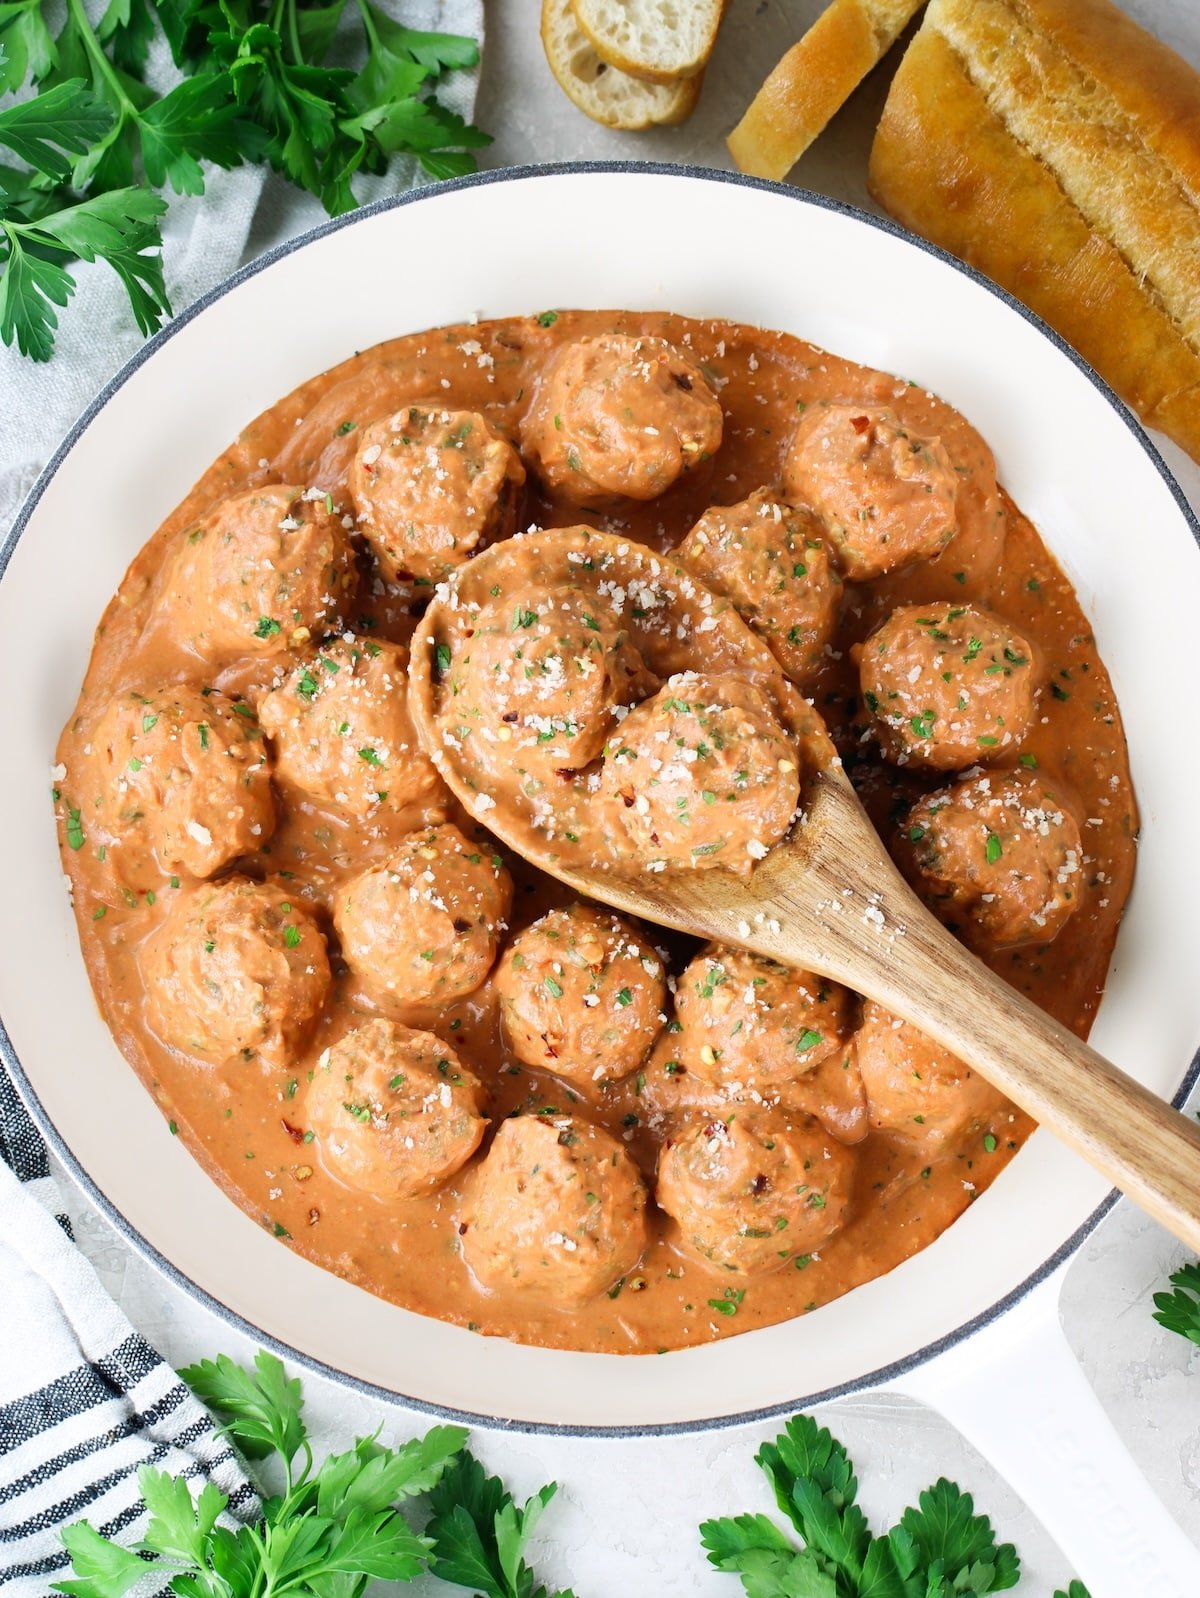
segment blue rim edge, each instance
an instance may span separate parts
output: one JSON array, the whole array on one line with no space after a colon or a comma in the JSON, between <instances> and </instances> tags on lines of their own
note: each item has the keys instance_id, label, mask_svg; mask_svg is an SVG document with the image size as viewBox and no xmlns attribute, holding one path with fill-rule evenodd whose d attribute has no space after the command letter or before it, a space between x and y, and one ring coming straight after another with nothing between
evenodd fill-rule
<instances>
[{"instance_id":1,"label":"blue rim edge","mask_svg":"<svg viewBox=\"0 0 1200 1598\"><path fill-rule=\"evenodd\" d=\"M50 1120L24 1071L0 1017L0 1057L49 1146L81 1190L124 1240L183 1292L253 1341L310 1371L373 1399L405 1406L421 1414L495 1432L614 1440L689 1434L770 1421L818 1404L880 1387L932 1359L994 1322L1064 1264L1080 1247L1122 1195L1114 1188L1070 1237L1015 1289L954 1331L902 1358L847 1382L756 1409L690 1421L604 1427L524 1421L485 1415L434 1403L349 1375L263 1332L190 1279L143 1237L94 1183ZM539 177L596 173L685 177L759 190L849 217L906 243L961 273L1031 324L1084 375L1120 416L1160 475L1200 547L1200 523L1172 473L1140 423L1110 387L1056 331L1014 297L968 264L889 220L816 192L692 164L611 161L551 163L485 171L380 199L272 248L201 296L148 341L116 373L81 414L38 477L0 547L0 579L43 494L74 445L117 392L159 348L207 308L246 281L297 250L368 217L451 191ZM1171 1103L1179 1109L1200 1077L1200 1052L1198 1048Z\"/></svg>"}]
</instances>

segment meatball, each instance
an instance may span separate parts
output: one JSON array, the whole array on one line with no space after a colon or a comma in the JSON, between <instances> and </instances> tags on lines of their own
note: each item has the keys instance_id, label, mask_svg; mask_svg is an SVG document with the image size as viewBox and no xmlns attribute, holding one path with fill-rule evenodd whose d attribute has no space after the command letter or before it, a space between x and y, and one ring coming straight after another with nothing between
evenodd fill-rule
<instances>
[{"instance_id":1,"label":"meatball","mask_svg":"<svg viewBox=\"0 0 1200 1598\"><path fill-rule=\"evenodd\" d=\"M957 477L950 456L938 438L923 436L905 428L889 407L831 404L810 407L801 418L786 460L783 483L786 495L812 507L823 520L846 577L866 581L917 560L934 558L948 545L956 530Z\"/></svg>"},{"instance_id":2,"label":"meatball","mask_svg":"<svg viewBox=\"0 0 1200 1598\"><path fill-rule=\"evenodd\" d=\"M719 866L746 872L788 831L799 797L798 757L766 692L753 683L728 675L707 675L688 672L671 677L659 693L630 712L607 747L601 774L601 792L614 804L640 856L672 866L701 867Z\"/></svg>"},{"instance_id":3,"label":"meatball","mask_svg":"<svg viewBox=\"0 0 1200 1598\"><path fill-rule=\"evenodd\" d=\"M900 1137L925 1153L936 1154L947 1149L969 1131L982 1129L1005 1105L999 1092L961 1061L910 1024L903 1021L873 1001L865 1001L862 1024L855 1038L855 1050L868 1098L871 1127Z\"/></svg>"},{"instance_id":4,"label":"meatball","mask_svg":"<svg viewBox=\"0 0 1200 1598\"><path fill-rule=\"evenodd\" d=\"M776 1270L796 1256L813 1252L841 1226L850 1203L856 1156L822 1131L817 1122L770 1109L739 1111L692 1126L665 1144L659 1161L657 1202L678 1223L683 1244L716 1271L758 1276Z\"/></svg>"},{"instance_id":5,"label":"meatball","mask_svg":"<svg viewBox=\"0 0 1200 1598\"><path fill-rule=\"evenodd\" d=\"M577 1308L627 1275L637 1264L646 1246L646 1193L639 1172L622 1145L607 1132L579 1118L522 1116L503 1121L488 1153L472 1179L459 1221L463 1258L484 1288L519 1292L566 1309Z\"/></svg>"},{"instance_id":6,"label":"meatball","mask_svg":"<svg viewBox=\"0 0 1200 1598\"><path fill-rule=\"evenodd\" d=\"M451 674L464 721L487 743L505 745L504 761L539 781L550 779L555 771L580 769L599 756L621 710L659 685L612 609L584 592L558 586L534 600L498 598L479 610L468 651L443 666Z\"/></svg>"},{"instance_id":7,"label":"meatball","mask_svg":"<svg viewBox=\"0 0 1200 1598\"><path fill-rule=\"evenodd\" d=\"M622 1078L637 1068L663 1024L666 986L662 964L644 935L615 914L580 904L547 913L516 937L502 955L494 978L506 1035L513 1053L525 1063L581 1085Z\"/></svg>"},{"instance_id":8,"label":"meatball","mask_svg":"<svg viewBox=\"0 0 1200 1598\"><path fill-rule=\"evenodd\" d=\"M447 791L417 741L407 707L407 650L393 643L347 638L332 641L296 664L287 678L260 702L261 725L274 742L277 772L304 792L334 802L360 818L384 805L391 809L438 804Z\"/></svg>"},{"instance_id":9,"label":"meatball","mask_svg":"<svg viewBox=\"0 0 1200 1598\"><path fill-rule=\"evenodd\" d=\"M438 583L487 541L509 537L517 523L518 493L526 474L515 448L480 413L411 406L365 426L350 470L349 485L360 528L389 581L419 578Z\"/></svg>"},{"instance_id":10,"label":"meatball","mask_svg":"<svg viewBox=\"0 0 1200 1598\"><path fill-rule=\"evenodd\" d=\"M764 487L736 505L706 510L679 547L676 553L705 586L730 599L746 622L763 637L787 674L796 682L805 682L820 663L835 627L842 590L841 578L831 565L820 527L805 513L790 507Z\"/></svg>"},{"instance_id":11,"label":"meatball","mask_svg":"<svg viewBox=\"0 0 1200 1598\"><path fill-rule=\"evenodd\" d=\"M908 812L905 833L919 890L934 911L952 926L961 924L970 941L991 950L1052 941L1077 906L1081 879L1082 847L1078 824L1063 803L1034 776L1010 772L972 777L926 796Z\"/></svg>"},{"instance_id":12,"label":"meatball","mask_svg":"<svg viewBox=\"0 0 1200 1598\"><path fill-rule=\"evenodd\" d=\"M89 738L98 812L102 820L110 865L125 882L142 887L164 875L181 871L206 879L240 855L259 849L270 837L277 823L268 760L260 729L249 706L213 691L206 694L182 684L147 692L128 690L112 699Z\"/></svg>"},{"instance_id":13,"label":"meatball","mask_svg":"<svg viewBox=\"0 0 1200 1598\"><path fill-rule=\"evenodd\" d=\"M448 1003L479 988L492 966L511 900L512 882L499 857L469 843L457 827L447 823L407 835L387 862L364 871L344 888L335 905L334 918L344 959L371 998L386 1011Z\"/></svg>"},{"instance_id":14,"label":"meatball","mask_svg":"<svg viewBox=\"0 0 1200 1598\"><path fill-rule=\"evenodd\" d=\"M793 1082L845 1047L852 1029L850 994L836 983L744 951L712 944L692 961L679 978L675 999L676 1016L681 1028L678 1046L681 1059L691 1073L715 1085L768 1089Z\"/></svg>"},{"instance_id":15,"label":"meatball","mask_svg":"<svg viewBox=\"0 0 1200 1598\"><path fill-rule=\"evenodd\" d=\"M163 613L174 633L207 659L277 653L290 647L298 648L339 624L340 612L357 582L349 536L329 494L274 484L233 495L220 502L182 535L164 574Z\"/></svg>"},{"instance_id":16,"label":"meatball","mask_svg":"<svg viewBox=\"0 0 1200 1598\"><path fill-rule=\"evenodd\" d=\"M710 457L720 446L723 427L722 406L698 367L661 338L602 334L564 347L543 375L536 398L521 424L521 448L550 492L576 505L600 508L626 497L642 501L658 497L682 475Z\"/></svg>"},{"instance_id":17,"label":"meatball","mask_svg":"<svg viewBox=\"0 0 1200 1598\"><path fill-rule=\"evenodd\" d=\"M386 1199L414 1199L436 1191L465 1164L478 1147L488 1122L482 1113L483 1089L477 1078L464 1067L453 1050L434 1035L378 1018L348 1034L324 1053L306 1093L306 1117L325 1165L347 1185Z\"/></svg>"},{"instance_id":18,"label":"meatball","mask_svg":"<svg viewBox=\"0 0 1200 1598\"><path fill-rule=\"evenodd\" d=\"M900 606L862 645L859 666L863 700L872 717L884 754L898 763L954 771L1011 754L1030 727L1036 702L1037 686L1031 645L996 615L973 605Z\"/></svg>"},{"instance_id":19,"label":"meatball","mask_svg":"<svg viewBox=\"0 0 1200 1598\"><path fill-rule=\"evenodd\" d=\"M155 1033L170 1047L219 1063L238 1058L257 1058L273 1068L288 1065L304 1043L325 1000L331 977L324 940L305 908L280 887L236 876L178 892L164 921L138 951L138 962L145 989L148 1019Z\"/></svg>"}]
</instances>

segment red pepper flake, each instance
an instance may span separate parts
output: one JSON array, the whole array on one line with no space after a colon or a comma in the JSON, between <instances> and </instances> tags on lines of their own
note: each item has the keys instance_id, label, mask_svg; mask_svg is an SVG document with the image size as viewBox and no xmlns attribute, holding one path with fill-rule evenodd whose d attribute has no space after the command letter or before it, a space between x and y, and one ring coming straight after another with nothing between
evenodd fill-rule
<instances>
[{"instance_id":1,"label":"red pepper flake","mask_svg":"<svg viewBox=\"0 0 1200 1598\"><path fill-rule=\"evenodd\" d=\"M857 435L861 435L868 431L870 427L870 418L864 415L850 418L850 425Z\"/></svg>"},{"instance_id":2,"label":"red pepper flake","mask_svg":"<svg viewBox=\"0 0 1200 1598\"><path fill-rule=\"evenodd\" d=\"M304 1134L303 1129L297 1128L285 1119L281 1118L280 1124L289 1137L296 1143L302 1143L304 1139Z\"/></svg>"}]
</instances>

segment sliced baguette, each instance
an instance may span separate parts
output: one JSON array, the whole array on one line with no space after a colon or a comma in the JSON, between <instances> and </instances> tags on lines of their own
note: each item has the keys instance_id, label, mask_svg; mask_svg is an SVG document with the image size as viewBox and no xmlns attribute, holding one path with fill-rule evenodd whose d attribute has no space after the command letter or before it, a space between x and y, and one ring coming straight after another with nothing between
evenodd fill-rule
<instances>
[{"instance_id":1,"label":"sliced baguette","mask_svg":"<svg viewBox=\"0 0 1200 1598\"><path fill-rule=\"evenodd\" d=\"M721 20L724 0L571 0L579 25L602 60L619 70L649 82L671 84L702 72L710 57Z\"/></svg>"},{"instance_id":2,"label":"sliced baguette","mask_svg":"<svg viewBox=\"0 0 1200 1598\"><path fill-rule=\"evenodd\" d=\"M759 177L781 180L872 68L884 57L924 0L834 0L803 37L782 58L763 84L744 116L727 138L728 149L740 170Z\"/></svg>"},{"instance_id":3,"label":"sliced baguette","mask_svg":"<svg viewBox=\"0 0 1200 1598\"><path fill-rule=\"evenodd\" d=\"M598 55L578 25L570 0L542 0L541 37L547 60L555 77L571 101L596 122L614 129L633 131L681 122L692 113L699 96L701 79L698 75L670 85L651 84L613 68Z\"/></svg>"},{"instance_id":4,"label":"sliced baguette","mask_svg":"<svg viewBox=\"0 0 1200 1598\"><path fill-rule=\"evenodd\" d=\"M1159 427L1200 460L1200 78L1178 56L1137 27L1107 0L934 0L893 81L871 154L869 181L873 196L900 221L979 268L1039 313L1088 359L1149 425Z\"/></svg>"}]
</instances>

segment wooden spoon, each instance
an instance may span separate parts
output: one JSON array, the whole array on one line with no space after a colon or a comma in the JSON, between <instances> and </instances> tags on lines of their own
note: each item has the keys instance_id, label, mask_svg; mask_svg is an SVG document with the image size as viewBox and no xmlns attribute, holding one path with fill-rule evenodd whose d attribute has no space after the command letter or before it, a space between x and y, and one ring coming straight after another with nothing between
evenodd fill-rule
<instances>
[{"instance_id":1,"label":"wooden spoon","mask_svg":"<svg viewBox=\"0 0 1200 1598\"><path fill-rule=\"evenodd\" d=\"M529 838L507 835L499 810L482 811L478 797L443 769L459 799L486 827L542 871L623 912L829 977L877 1001L952 1051L1085 1159L1181 1241L1200 1253L1200 1128L1099 1054L994 974L939 924L900 876L841 768L819 772L806 792L806 821L764 858L748 878L719 870L622 876L614 872L577 872L530 849Z\"/></svg>"},{"instance_id":2,"label":"wooden spoon","mask_svg":"<svg viewBox=\"0 0 1200 1598\"><path fill-rule=\"evenodd\" d=\"M466 565L428 607L412 641L408 705L423 746L467 811L518 854L576 891L638 917L832 978L907 1020L959 1057L1087 1160L1176 1236L1200 1253L1200 1129L1091 1049L978 961L925 909L890 860L822 728L806 726L803 701L783 679L773 655L724 600L701 587L686 568L635 543L583 526L538 531L493 545ZM798 738L806 777L802 800L805 819L745 877L716 868L681 872L598 869L568 865L540 842L546 835L474 785L486 772L461 756L467 741L453 730L462 711L450 663L465 651L478 617L499 593L520 596L533 589L577 588L611 609L613 585L641 597L630 618L631 634L660 678L680 669L679 657L764 683ZM438 718L442 698L451 716L448 728Z\"/></svg>"}]
</instances>

